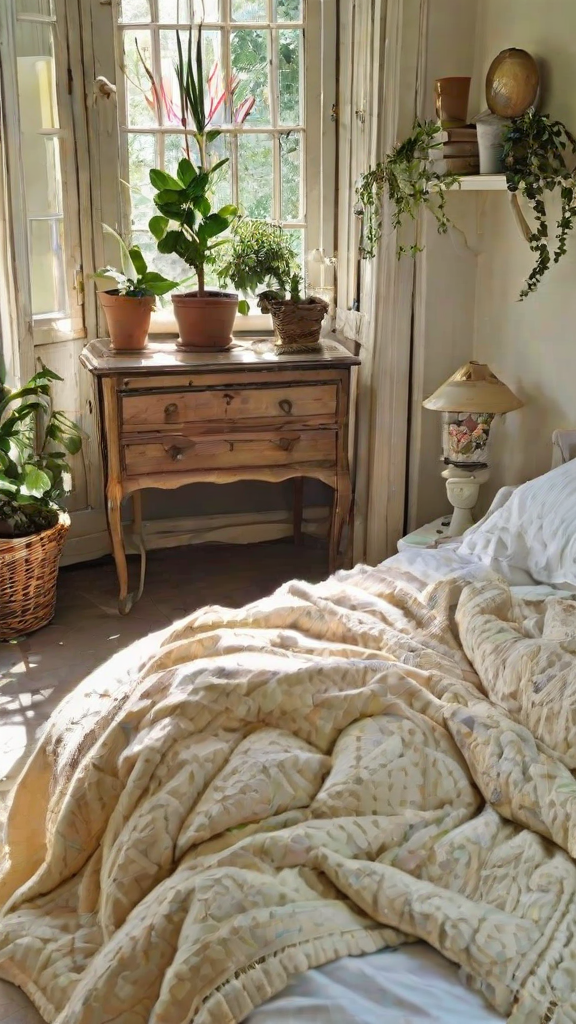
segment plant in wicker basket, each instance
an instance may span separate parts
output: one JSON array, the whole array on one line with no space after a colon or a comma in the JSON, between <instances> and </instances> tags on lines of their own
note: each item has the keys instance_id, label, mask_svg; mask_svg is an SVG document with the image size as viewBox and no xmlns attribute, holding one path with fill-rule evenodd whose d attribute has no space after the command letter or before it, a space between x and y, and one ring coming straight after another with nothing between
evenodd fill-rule
<instances>
[{"instance_id":1,"label":"plant in wicker basket","mask_svg":"<svg viewBox=\"0 0 576 1024\"><path fill-rule=\"evenodd\" d=\"M0 640L12 639L45 625L53 616L58 565L69 522L61 503L67 490L70 473L67 458L80 450L82 443L81 431L64 413L53 409L50 392L52 382L63 379L44 366L23 388L12 391L0 380Z\"/></svg>"},{"instance_id":2,"label":"plant in wicker basket","mask_svg":"<svg viewBox=\"0 0 576 1024\"><path fill-rule=\"evenodd\" d=\"M258 295L258 304L263 313L271 313L278 340L279 351L305 351L318 346L322 322L328 310L328 304L317 296L305 297L300 294L301 278L298 272L296 254L288 234L279 225L262 221L243 219L237 223L233 231L231 244L217 270L222 283L228 281L246 297L238 306L240 313L249 313L248 296ZM263 285L266 290L257 293Z\"/></svg>"}]
</instances>

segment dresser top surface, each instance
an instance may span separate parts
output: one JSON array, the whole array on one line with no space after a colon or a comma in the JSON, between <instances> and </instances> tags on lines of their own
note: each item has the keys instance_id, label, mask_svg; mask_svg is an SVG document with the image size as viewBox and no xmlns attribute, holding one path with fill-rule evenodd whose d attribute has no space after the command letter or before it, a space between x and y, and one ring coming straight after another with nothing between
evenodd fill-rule
<instances>
[{"instance_id":1,"label":"dresser top surface","mask_svg":"<svg viewBox=\"0 0 576 1024\"><path fill-rule=\"evenodd\" d=\"M216 371L228 369L317 369L325 367L347 367L360 364L360 360L336 341L328 340L322 342L319 350L309 353L279 354L271 339L235 340L229 350L216 352L200 351L196 352L177 349L174 343L162 342L149 342L145 350L136 352L115 352L109 348L109 339L98 339L87 343L80 356L82 365L97 376L110 376L118 374L151 374L172 373L180 371Z\"/></svg>"}]
</instances>

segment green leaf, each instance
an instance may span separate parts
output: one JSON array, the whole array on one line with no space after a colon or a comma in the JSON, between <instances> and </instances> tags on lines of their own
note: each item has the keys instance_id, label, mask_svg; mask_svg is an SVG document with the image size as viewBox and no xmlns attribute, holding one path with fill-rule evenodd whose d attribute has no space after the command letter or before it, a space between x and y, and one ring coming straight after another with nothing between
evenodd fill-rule
<instances>
[{"instance_id":1,"label":"green leaf","mask_svg":"<svg viewBox=\"0 0 576 1024\"><path fill-rule=\"evenodd\" d=\"M218 139L222 134L221 130L216 129L212 129L207 132L206 133L205 137L208 144L210 144Z\"/></svg>"},{"instance_id":2,"label":"green leaf","mask_svg":"<svg viewBox=\"0 0 576 1024\"><path fill-rule=\"evenodd\" d=\"M226 205L217 210L218 214L222 217L228 218L230 221L235 218L238 214L238 208L233 205Z\"/></svg>"},{"instance_id":3,"label":"green leaf","mask_svg":"<svg viewBox=\"0 0 576 1024\"><path fill-rule=\"evenodd\" d=\"M155 295L162 295L167 293L177 287L179 283L167 279L161 274L154 272L148 272L143 278L143 282L150 291Z\"/></svg>"},{"instance_id":4,"label":"green leaf","mask_svg":"<svg viewBox=\"0 0 576 1024\"><path fill-rule=\"evenodd\" d=\"M203 196L197 200L195 204L196 208L200 214L204 217L209 217L211 210L211 206L210 202L207 197Z\"/></svg>"},{"instance_id":5,"label":"green leaf","mask_svg":"<svg viewBox=\"0 0 576 1024\"><path fill-rule=\"evenodd\" d=\"M175 191L180 191L183 187L181 182L163 170L154 168L150 170L149 175L150 181L154 188L160 191L168 189Z\"/></svg>"},{"instance_id":6,"label":"green leaf","mask_svg":"<svg viewBox=\"0 0 576 1024\"><path fill-rule=\"evenodd\" d=\"M145 259L139 246L135 245L129 249L130 258L138 276L146 275L147 269L147 264Z\"/></svg>"},{"instance_id":7,"label":"green leaf","mask_svg":"<svg viewBox=\"0 0 576 1024\"><path fill-rule=\"evenodd\" d=\"M121 236L112 228L108 225L104 223L102 226L105 234L108 234L116 240L120 248L122 269L125 275L131 277L133 268L128 248Z\"/></svg>"},{"instance_id":8,"label":"green leaf","mask_svg":"<svg viewBox=\"0 0 576 1024\"><path fill-rule=\"evenodd\" d=\"M248 315L250 311L250 306L248 300L240 300L238 304L238 312L242 315Z\"/></svg>"},{"instance_id":9,"label":"green leaf","mask_svg":"<svg viewBox=\"0 0 576 1024\"><path fill-rule=\"evenodd\" d=\"M190 160L185 157L179 161L177 172L178 177L184 187L188 187L197 175L196 169Z\"/></svg>"},{"instance_id":10,"label":"green leaf","mask_svg":"<svg viewBox=\"0 0 576 1024\"><path fill-rule=\"evenodd\" d=\"M220 168L224 166L229 162L229 158L223 158L210 168L208 172L210 175L214 175Z\"/></svg>"},{"instance_id":11,"label":"green leaf","mask_svg":"<svg viewBox=\"0 0 576 1024\"><path fill-rule=\"evenodd\" d=\"M50 479L46 473L31 464L24 465L24 479L19 491L22 495L34 497L41 497L50 489L51 483Z\"/></svg>"},{"instance_id":12,"label":"green leaf","mask_svg":"<svg viewBox=\"0 0 576 1024\"><path fill-rule=\"evenodd\" d=\"M14 481L9 479L4 473L0 473L0 492L14 494L19 490L18 485Z\"/></svg>"}]
</instances>

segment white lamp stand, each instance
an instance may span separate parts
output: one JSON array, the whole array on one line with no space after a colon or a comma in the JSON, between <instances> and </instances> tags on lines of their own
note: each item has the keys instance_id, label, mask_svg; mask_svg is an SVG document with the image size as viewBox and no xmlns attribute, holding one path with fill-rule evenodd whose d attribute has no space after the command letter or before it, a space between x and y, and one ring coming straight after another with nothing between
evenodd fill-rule
<instances>
[{"instance_id":1,"label":"white lamp stand","mask_svg":"<svg viewBox=\"0 0 576 1024\"><path fill-rule=\"evenodd\" d=\"M463 469L449 464L442 474L445 480L448 498L454 510L448 534L452 537L460 536L475 523L474 522L471 512L477 504L480 486L489 480L489 468L477 468Z\"/></svg>"}]
</instances>

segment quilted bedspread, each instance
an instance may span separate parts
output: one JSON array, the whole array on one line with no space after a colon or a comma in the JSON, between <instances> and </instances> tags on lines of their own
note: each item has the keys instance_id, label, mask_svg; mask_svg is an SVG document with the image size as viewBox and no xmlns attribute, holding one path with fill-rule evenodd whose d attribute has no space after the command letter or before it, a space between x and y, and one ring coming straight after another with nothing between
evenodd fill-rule
<instances>
[{"instance_id":1,"label":"quilted bedspread","mask_svg":"<svg viewBox=\"0 0 576 1024\"><path fill-rule=\"evenodd\" d=\"M63 1024L233 1024L285 986L292 975L345 955L366 953L421 938L461 966L466 977L504 1017L525 1024L576 1022L576 674L576 603L554 598L528 606L515 599L499 577L442 581L421 592L393 568L358 568L317 586L290 583L270 598L237 611L207 608L131 650L123 665L105 665L59 707L16 788L7 823L5 865L0 881L0 976L22 987L47 1021Z\"/></svg>"}]
</instances>

